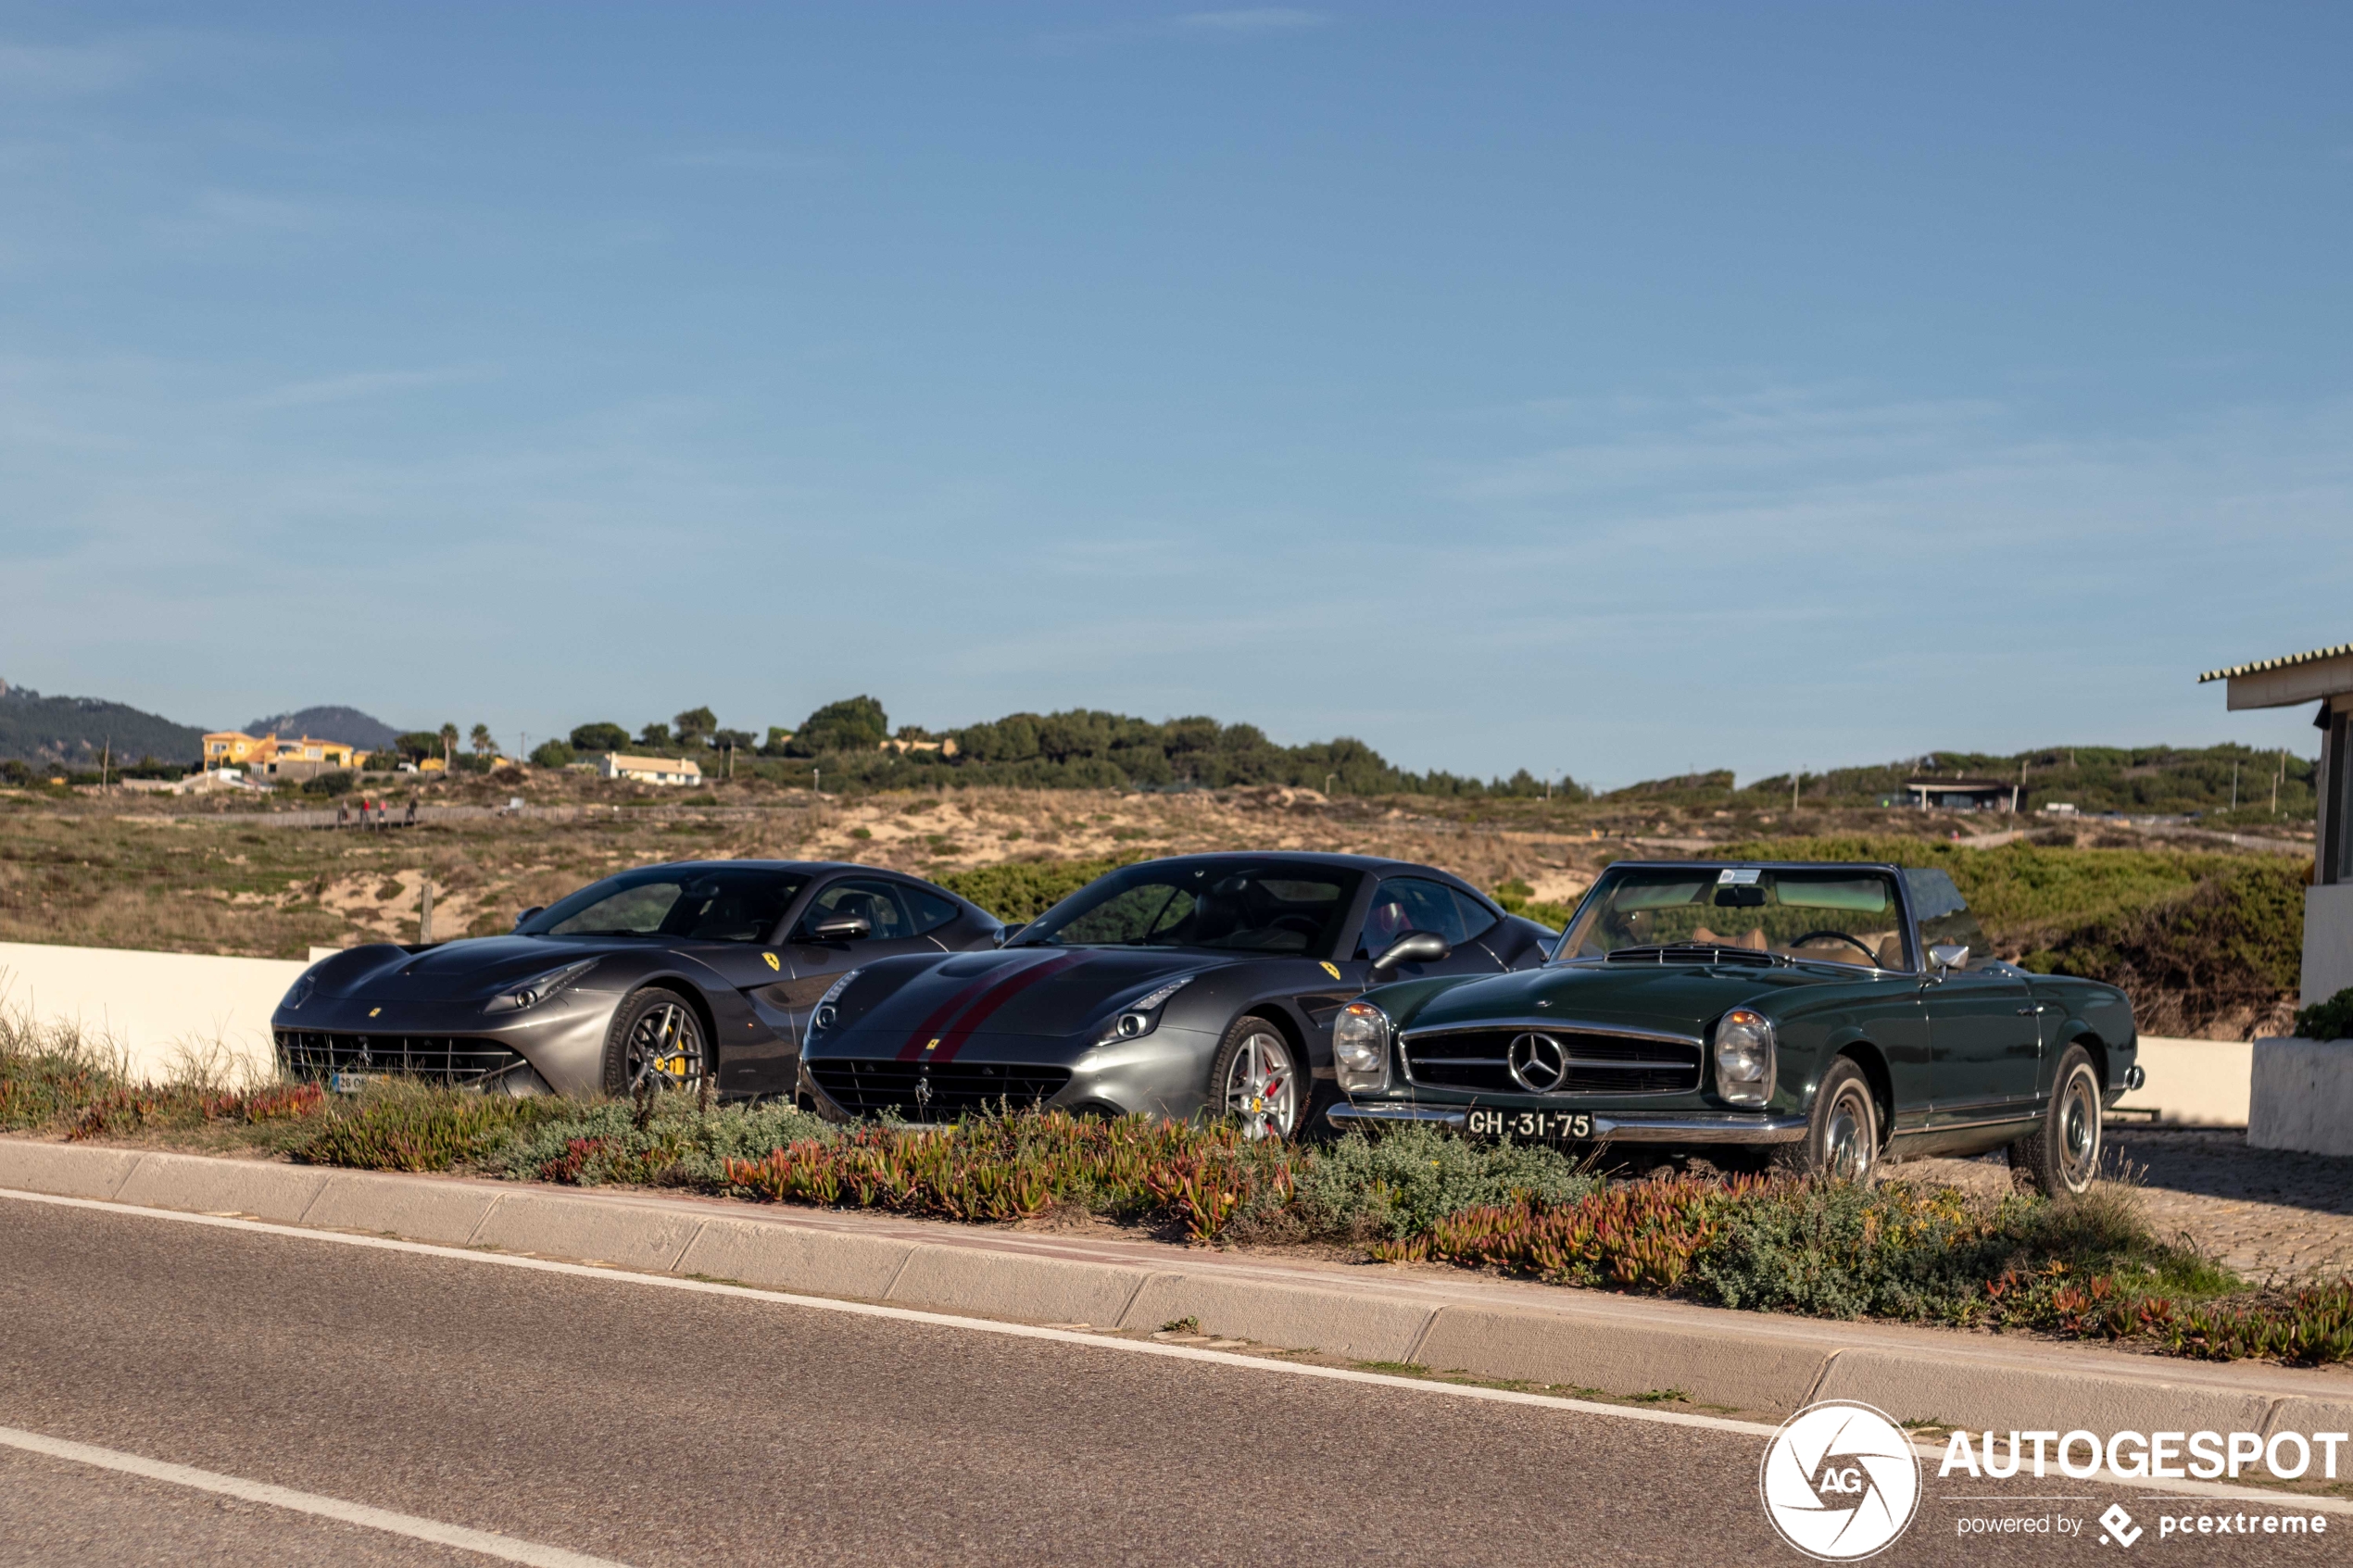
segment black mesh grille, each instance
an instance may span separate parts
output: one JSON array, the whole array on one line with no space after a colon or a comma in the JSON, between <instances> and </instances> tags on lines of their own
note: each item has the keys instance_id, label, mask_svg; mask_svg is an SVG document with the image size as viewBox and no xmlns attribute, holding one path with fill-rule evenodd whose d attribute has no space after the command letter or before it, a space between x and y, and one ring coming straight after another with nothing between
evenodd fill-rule
<instances>
[{"instance_id":1,"label":"black mesh grille","mask_svg":"<svg viewBox=\"0 0 2353 1568\"><path fill-rule=\"evenodd\" d=\"M1068 1069L1018 1064L950 1062L932 1064L867 1060L829 1060L810 1062L809 1071L818 1085L846 1111L862 1116L890 1110L912 1120L936 1121L1007 1105L1016 1108L1034 1105L1058 1093L1070 1080ZM919 1094L918 1084L929 1084L928 1095Z\"/></svg>"},{"instance_id":2,"label":"black mesh grille","mask_svg":"<svg viewBox=\"0 0 2353 1568\"><path fill-rule=\"evenodd\" d=\"M1563 1031L1544 1030L1568 1059L1567 1078L1548 1093L1602 1095L1686 1093L1700 1087L1703 1060L1701 1048L1693 1043ZM1411 1080L1418 1085L1502 1094L1529 1094L1510 1073L1508 1052L1512 1040L1526 1030L1515 1029L1440 1034L1406 1039L1403 1050Z\"/></svg>"},{"instance_id":3,"label":"black mesh grille","mask_svg":"<svg viewBox=\"0 0 2353 1568\"><path fill-rule=\"evenodd\" d=\"M520 1053L496 1040L460 1036L412 1036L280 1030L275 1034L280 1060L290 1075L299 1079L323 1079L335 1073L397 1074L448 1085L476 1084L523 1065Z\"/></svg>"}]
</instances>

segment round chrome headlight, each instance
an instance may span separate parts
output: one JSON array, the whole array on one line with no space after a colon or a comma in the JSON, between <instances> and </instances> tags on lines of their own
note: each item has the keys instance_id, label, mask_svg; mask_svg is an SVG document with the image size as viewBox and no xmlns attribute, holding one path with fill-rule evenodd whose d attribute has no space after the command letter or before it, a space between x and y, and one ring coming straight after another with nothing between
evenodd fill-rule
<instances>
[{"instance_id":1,"label":"round chrome headlight","mask_svg":"<svg viewBox=\"0 0 2353 1568\"><path fill-rule=\"evenodd\" d=\"M1773 1027L1769 1020L1748 1009L1734 1009L1718 1020L1715 1034L1715 1055L1718 1093L1726 1100L1741 1106L1763 1106L1770 1100L1775 1088L1776 1059Z\"/></svg>"},{"instance_id":2,"label":"round chrome headlight","mask_svg":"<svg viewBox=\"0 0 2353 1568\"><path fill-rule=\"evenodd\" d=\"M1390 1022L1380 1008L1359 1000L1344 1008L1334 1021L1333 1055L1340 1087L1348 1092L1377 1090L1386 1085Z\"/></svg>"}]
</instances>

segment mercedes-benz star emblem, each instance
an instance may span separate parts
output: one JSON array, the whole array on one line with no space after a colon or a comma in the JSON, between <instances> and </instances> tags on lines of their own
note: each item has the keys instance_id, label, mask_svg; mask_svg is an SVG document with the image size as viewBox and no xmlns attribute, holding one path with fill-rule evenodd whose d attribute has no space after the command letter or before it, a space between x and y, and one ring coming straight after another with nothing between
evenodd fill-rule
<instances>
[{"instance_id":1,"label":"mercedes-benz star emblem","mask_svg":"<svg viewBox=\"0 0 2353 1568\"><path fill-rule=\"evenodd\" d=\"M1524 1088L1534 1093L1548 1093L1557 1089L1566 1079L1567 1071L1566 1054L1560 1043L1545 1034L1527 1033L1513 1037L1508 1049L1508 1063L1512 1077Z\"/></svg>"}]
</instances>

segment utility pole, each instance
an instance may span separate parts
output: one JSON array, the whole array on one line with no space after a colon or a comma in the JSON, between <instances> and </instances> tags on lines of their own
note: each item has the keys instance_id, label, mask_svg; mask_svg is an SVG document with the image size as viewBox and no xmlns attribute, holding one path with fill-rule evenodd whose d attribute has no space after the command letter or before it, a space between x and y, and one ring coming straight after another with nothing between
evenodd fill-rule
<instances>
[{"instance_id":1,"label":"utility pole","mask_svg":"<svg viewBox=\"0 0 2353 1568\"><path fill-rule=\"evenodd\" d=\"M1798 810L1799 796L1803 774L1801 770L1793 770L1792 804L1791 810L1793 815Z\"/></svg>"},{"instance_id":2,"label":"utility pole","mask_svg":"<svg viewBox=\"0 0 2353 1568\"><path fill-rule=\"evenodd\" d=\"M2271 813L2275 818L2278 813L2278 796L2280 784L2284 773L2285 750L2283 746L2280 753L2279 768L2275 775L2271 798Z\"/></svg>"},{"instance_id":3,"label":"utility pole","mask_svg":"<svg viewBox=\"0 0 2353 1568\"><path fill-rule=\"evenodd\" d=\"M2239 777L2241 764L2234 759L2232 790L2231 809L2234 813L2238 801Z\"/></svg>"},{"instance_id":4,"label":"utility pole","mask_svg":"<svg viewBox=\"0 0 2353 1568\"><path fill-rule=\"evenodd\" d=\"M431 876L427 872L421 885L420 945L430 945L432 941L433 887Z\"/></svg>"},{"instance_id":5,"label":"utility pole","mask_svg":"<svg viewBox=\"0 0 2353 1568\"><path fill-rule=\"evenodd\" d=\"M106 736L102 753L101 789L103 794L107 784L110 764L110 734Z\"/></svg>"}]
</instances>

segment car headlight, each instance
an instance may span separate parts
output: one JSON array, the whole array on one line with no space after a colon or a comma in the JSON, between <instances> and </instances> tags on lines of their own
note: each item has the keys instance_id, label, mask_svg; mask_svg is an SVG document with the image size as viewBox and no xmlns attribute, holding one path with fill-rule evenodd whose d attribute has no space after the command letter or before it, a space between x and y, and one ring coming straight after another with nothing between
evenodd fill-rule
<instances>
[{"instance_id":1,"label":"car headlight","mask_svg":"<svg viewBox=\"0 0 2353 1568\"><path fill-rule=\"evenodd\" d=\"M1763 1106L1772 1098L1776 1080L1776 1055L1773 1027L1769 1020L1747 1009L1734 1009L1718 1020L1715 1035L1715 1055L1718 1092L1725 1100L1742 1106Z\"/></svg>"},{"instance_id":2,"label":"car headlight","mask_svg":"<svg viewBox=\"0 0 2353 1568\"><path fill-rule=\"evenodd\" d=\"M1345 1007L1334 1021L1333 1053L1339 1085L1344 1092L1376 1091L1387 1085L1390 1020L1378 1007L1359 1000Z\"/></svg>"},{"instance_id":3,"label":"car headlight","mask_svg":"<svg viewBox=\"0 0 2353 1568\"><path fill-rule=\"evenodd\" d=\"M510 986L492 997L485 1005L485 1011L494 1012L518 1011L542 1005L577 983L598 960L593 958L549 971Z\"/></svg>"},{"instance_id":4,"label":"car headlight","mask_svg":"<svg viewBox=\"0 0 2353 1568\"><path fill-rule=\"evenodd\" d=\"M1099 1046L1139 1037L1150 1032L1159 1022L1159 1011L1169 999L1194 977L1189 975L1168 983L1123 1008L1095 1044Z\"/></svg>"},{"instance_id":5,"label":"car headlight","mask_svg":"<svg viewBox=\"0 0 2353 1568\"><path fill-rule=\"evenodd\" d=\"M853 968L837 978L822 996L812 1011L811 1027L812 1031L831 1027L836 1022L835 1003L843 992L858 978L862 970Z\"/></svg>"},{"instance_id":6,"label":"car headlight","mask_svg":"<svg viewBox=\"0 0 2353 1568\"><path fill-rule=\"evenodd\" d=\"M307 972L298 977L286 994L281 1006L287 1010L299 1010L313 993L316 987L316 980L311 972Z\"/></svg>"}]
</instances>

